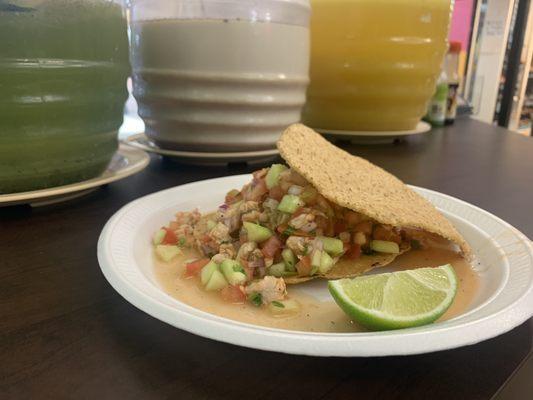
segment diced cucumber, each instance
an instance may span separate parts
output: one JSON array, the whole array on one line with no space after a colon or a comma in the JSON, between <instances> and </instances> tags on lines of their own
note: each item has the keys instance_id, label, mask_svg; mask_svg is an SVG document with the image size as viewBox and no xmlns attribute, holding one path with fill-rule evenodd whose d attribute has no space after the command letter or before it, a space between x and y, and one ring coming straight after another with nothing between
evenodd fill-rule
<instances>
[{"instance_id":1,"label":"diced cucumber","mask_svg":"<svg viewBox=\"0 0 533 400\"><path fill-rule=\"evenodd\" d=\"M300 309L300 305L296 300L290 299L275 301L271 302L268 306L269 311L276 315L284 315L297 313Z\"/></svg>"},{"instance_id":2,"label":"diced cucumber","mask_svg":"<svg viewBox=\"0 0 533 400\"><path fill-rule=\"evenodd\" d=\"M319 267L321 263L321 256L323 252L318 250L314 250L311 255L311 266L314 267Z\"/></svg>"},{"instance_id":3,"label":"diced cucumber","mask_svg":"<svg viewBox=\"0 0 533 400\"><path fill-rule=\"evenodd\" d=\"M301 200L299 196L287 194L285 194L277 208L280 211L291 214L295 212L298 208L302 207L305 203Z\"/></svg>"},{"instance_id":4,"label":"diced cucumber","mask_svg":"<svg viewBox=\"0 0 533 400\"><path fill-rule=\"evenodd\" d=\"M179 247L174 245L163 245L159 244L158 246L157 244L155 251L159 258L165 262L169 262L176 256L182 253Z\"/></svg>"},{"instance_id":5,"label":"diced cucumber","mask_svg":"<svg viewBox=\"0 0 533 400\"><path fill-rule=\"evenodd\" d=\"M227 286L229 284L228 283L224 277L224 276L219 270L215 270L212 274L205 288L208 291L213 291L220 290Z\"/></svg>"},{"instance_id":6,"label":"diced cucumber","mask_svg":"<svg viewBox=\"0 0 533 400\"><path fill-rule=\"evenodd\" d=\"M316 250L314 250L311 254L311 267L310 275L315 275L318 270L320 266L322 251Z\"/></svg>"},{"instance_id":7,"label":"diced cucumber","mask_svg":"<svg viewBox=\"0 0 533 400\"><path fill-rule=\"evenodd\" d=\"M220 268L226 279L231 285L238 285L243 284L246 280L246 276L244 270L242 266L237 260L226 259L221 263Z\"/></svg>"},{"instance_id":8,"label":"diced cucumber","mask_svg":"<svg viewBox=\"0 0 533 400\"><path fill-rule=\"evenodd\" d=\"M397 254L400 252L398 244L394 242L388 241L376 240L372 240L370 244L371 249L377 252L388 253Z\"/></svg>"},{"instance_id":9,"label":"diced cucumber","mask_svg":"<svg viewBox=\"0 0 533 400\"><path fill-rule=\"evenodd\" d=\"M285 265L283 262L279 262L281 263L274 264L268 268L268 274L271 275L278 277L284 276L283 275L285 271Z\"/></svg>"},{"instance_id":10,"label":"diced cucumber","mask_svg":"<svg viewBox=\"0 0 533 400\"><path fill-rule=\"evenodd\" d=\"M280 173L287 169L288 168L284 165L280 164L273 164L270 168L265 178L265 182L268 189L270 189L275 186L278 185Z\"/></svg>"},{"instance_id":11,"label":"diced cucumber","mask_svg":"<svg viewBox=\"0 0 533 400\"><path fill-rule=\"evenodd\" d=\"M244 270L241 264L236 260L228 259L224 259L220 265L221 271L225 274L226 278L234 272L239 272L244 273Z\"/></svg>"},{"instance_id":12,"label":"diced cucumber","mask_svg":"<svg viewBox=\"0 0 533 400\"><path fill-rule=\"evenodd\" d=\"M162 242L166 234L166 230L162 228L157 231L156 232L153 237L153 244L157 246L158 245Z\"/></svg>"},{"instance_id":13,"label":"diced cucumber","mask_svg":"<svg viewBox=\"0 0 533 400\"><path fill-rule=\"evenodd\" d=\"M320 265L318 269L321 274L325 274L326 273L333 267L334 263L332 258L327 252L323 251L321 255Z\"/></svg>"},{"instance_id":14,"label":"diced cucumber","mask_svg":"<svg viewBox=\"0 0 533 400\"><path fill-rule=\"evenodd\" d=\"M343 242L339 239L327 237L319 237L319 240L323 243L323 247L324 251L325 251L332 256L337 256L343 253L344 249L344 247Z\"/></svg>"},{"instance_id":15,"label":"diced cucumber","mask_svg":"<svg viewBox=\"0 0 533 400\"><path fill-rule=\"evenodd\" d=\"M254 293L249 294L247 298L252 304L258 307L260 307L263 303L262 294L257 292L252 292Z\"/></svg>"},{"instance_id":16,"label":"diced cucumber","mask_svg":"<svg viewBox=\"0 0 533 400\"><path fill-rule=\"evenodd\" d=\"M245 273L239 272L234 272L234 273L230 275L227 279L230 285L241 285L245 283L247 279L247 275Z\"/></svg>"},{"instance_id":17,"label":"diced cucumber","mask_svg":"<svg viewBox=\"0 0 533 400\"><path fill-rule=\"evenodd\" d=\"M289 277L298 275L299 274L295 271L285 271L282 275L282 277Z\"/></svg>"},{"instance_id":18,"label":"diced cucumber","mask_svg":"<svg viewBox=\"0 0 533 400\"><path fill-rule=\"evenodd\" d=\"M291 249L287 248L283 250L281 254L284 261L285 265L287 271L296 271L295 267L297 260L296 256L294 254Z\"/></svg>"},{"instance_id":19,"label":"diced cucumber","mask_svg":"<svg viewBox=\"0 0 533 400\"><path fill-rule=\"evenodd\" d=\"M213 261L211 261L205 265L202 269L200 275L201 282L205 287L209 281L214 272L218 270L219 268L218 264L217 264Z\"/></svg>"},{"instance_id":20,"label":"diced cucumber","mask_svg":"<svg viewBox=\"0 0 533 400\"><path fill-rule=\"evenodd\" d=\"M258 224L253 223L249 222L243 222L243 225L247 232L248 240L258 243L260 243L270 238L274 234L269 229Z\"/></svg>"}]
</instances>

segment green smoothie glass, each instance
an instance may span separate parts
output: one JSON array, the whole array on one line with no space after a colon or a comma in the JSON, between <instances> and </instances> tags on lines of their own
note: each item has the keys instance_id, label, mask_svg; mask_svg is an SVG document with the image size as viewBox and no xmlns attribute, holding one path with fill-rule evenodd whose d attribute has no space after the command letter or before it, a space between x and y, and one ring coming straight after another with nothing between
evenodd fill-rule
<instances>
[{"instance_id":1,"label":"green smoothie glass","mask_svg":"<svg viewBox=\"0 0 533 400\"><path fill-rule=\"evenodd\" d=\"M111 0L0 0L0 194L18 192L62 185L92 178L103 172L117 148L117 131L122 122L124 103L127 97L126 80L129 73L127 25L121 4Z\"/></svg>"}]
</instances>

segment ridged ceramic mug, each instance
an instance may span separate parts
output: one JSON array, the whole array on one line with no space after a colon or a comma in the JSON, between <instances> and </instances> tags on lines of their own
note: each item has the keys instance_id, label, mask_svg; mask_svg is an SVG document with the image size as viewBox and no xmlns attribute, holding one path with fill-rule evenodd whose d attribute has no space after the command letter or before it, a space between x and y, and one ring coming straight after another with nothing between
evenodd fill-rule
<instances>
[{"instance_id":1,"label":"ridged ceramic mug","mask_svg":"<svg viewBox=\"0 0 533 400\"><path fill-rule=\"evenodd\" d=\"M131 59L133 70L134 95L139 105L139 114L145 122L147 136L164 148L192 151L248 151L274 148L276 140L287 125L299 121L308 82L309 52L309 5L307 0L264 0L260 2L247 0L186 0L164 1L132 0L130 4L131 14Z\"/></svg>"}]
</instances>

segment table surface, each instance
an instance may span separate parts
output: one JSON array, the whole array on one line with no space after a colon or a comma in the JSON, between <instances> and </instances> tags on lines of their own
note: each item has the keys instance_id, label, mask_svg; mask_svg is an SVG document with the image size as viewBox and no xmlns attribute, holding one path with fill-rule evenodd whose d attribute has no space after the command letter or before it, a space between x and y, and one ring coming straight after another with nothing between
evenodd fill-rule
<instances>
[{"instance_id":1,"label":"table surface","mask_svg":"<svg viewBox=\"0 0 533 400\"><path fill-rule=\"evenodd\" d=\"M347 398L392 399L430 398L435 399L488 399L498 393L532 393L531 379L507 380L531 359L533 328L531 320L503 335L472 346L425 355L379 358L319 358L272 353L242 348L198 337L167 325L141 312L118 295L105 280L99 269L96 256L97 238L106 221L123 205L143 195L191 181L252 171L259 166L233 165L226 167L191 167L154 157L149 167L140 173L68 203L38 208L19 206L0 209L0 398L79 399L154 399L159 398L202 399L268 398L321 399ZM342 145L351 152L363 156L390 171L406 182L443 192L475 204L505 219L531 238L533 234L533 184L533 139L517 135L496 127L465 118L449 128L439 129L392 145Z\"/></svg>"}]
</instances>

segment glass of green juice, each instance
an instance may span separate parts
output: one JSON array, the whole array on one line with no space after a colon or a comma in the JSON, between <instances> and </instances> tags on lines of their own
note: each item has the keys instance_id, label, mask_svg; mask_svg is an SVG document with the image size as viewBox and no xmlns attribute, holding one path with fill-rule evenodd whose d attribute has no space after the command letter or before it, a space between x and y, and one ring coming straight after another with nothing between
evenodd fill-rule
<instances>
[{"instance_id":1,"label":"glass of green juice","mask_svg":"<svg viewBox=\"0 0 533 400\"><path fill-rule=\"evenodd\" d=\"M57 186L92 178L103 172L117 148L117 131L122 122L124 103L127 97L126 80L130 72L128 51L127 24L121 3L109 0L0 0L0 194L19 192Z\"/></svg>"}]
</instances>

